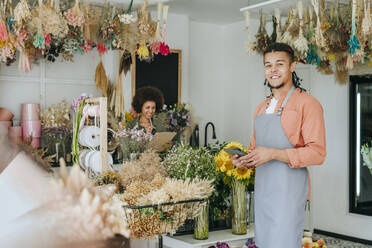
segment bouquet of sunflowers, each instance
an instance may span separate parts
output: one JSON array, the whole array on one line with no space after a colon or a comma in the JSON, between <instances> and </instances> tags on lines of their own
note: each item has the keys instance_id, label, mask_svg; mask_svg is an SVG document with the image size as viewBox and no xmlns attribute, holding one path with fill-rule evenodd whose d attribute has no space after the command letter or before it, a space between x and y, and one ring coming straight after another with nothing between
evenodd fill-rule
<instances>
[{"instance_id":1,"label":"bouquet of sunflowers","mask_svg":"<svg viewBox=\"0 0 372 248\"><path fill-rule=\"evenodd\" d=\"M240 168L236 167L232 164L231 157L228 153L224 151L224 149L239 148L247 153L248 149L248 148L244 149L242 144L237 142L232 141L225 146L224 146L215 157L216 166L216 170L225 174L225 176L224 180L226 184L230 185L232 179L239 180L243 181L247 186L255 184L254 183L254 178L255 170L253 169L249 169L245 167Z\"/></svg>"}]
</instances>

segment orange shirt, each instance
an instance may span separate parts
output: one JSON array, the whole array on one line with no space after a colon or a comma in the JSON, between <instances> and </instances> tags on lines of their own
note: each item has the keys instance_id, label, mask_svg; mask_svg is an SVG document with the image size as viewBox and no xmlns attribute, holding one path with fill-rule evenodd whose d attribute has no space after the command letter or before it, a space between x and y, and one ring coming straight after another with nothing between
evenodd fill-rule
<instances>
[{"instance_id":1,"label":"orange shirt","mask_svg":"<svg viewBox=\"0 0 372 248\"><path fill-rule=\"evenodd\" d=\"M299 168L314 165L320 165L323 163L326 156L326 148L325 127L323 115L323 109L319 101L307 93L297 88L291 95L283 109L281 119L282 127L289 141L295 147L286 150L289 160L289 166L293 168ZM254 120L258 114L265 114L266 109L269 105L271 99L274 95L270 95L267 99L258 106L254 114ZM282 104L288 92L289 91L282 93L276 106L274 113L277 113L279 108ZM253 133L249 149L254 149L256 145L254 127L253 129ZM309 185L308 200L310 200L310 177L308 180Z\"/></svg>"},{"instance_id":2,"label":"orange shirt","mask_svg":"<svg viewBox=\"0 0 372 248\"><path fill-rule=\"evenodd\" d=\"M285 134L294 148L290 149L286 149L287 154L290 162L289 166L293 168L298 168L313 165L321 165L324 161L326 154L326 148L325 127L322 107L318 100L307 93L297 88L291 95L283 109L281 119L281 123ZM257 107L254 116L254 120L258 114L265 114L265 111L268 106L273 95L271 95ZM274 112L277 113L288 92L288 91L281 94ZM254 149L256 144L255 139L254 129L249 149Z\"/></svg>"}]
</instances>

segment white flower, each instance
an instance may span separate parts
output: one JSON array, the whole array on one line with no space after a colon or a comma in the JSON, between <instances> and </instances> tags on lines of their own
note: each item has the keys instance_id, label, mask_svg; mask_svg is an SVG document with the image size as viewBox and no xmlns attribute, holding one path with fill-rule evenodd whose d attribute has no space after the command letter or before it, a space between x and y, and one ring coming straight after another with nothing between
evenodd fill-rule
<instances>
[{"instance_id":1,"label":"white flower","mask_svg":"<svg viewBox=\"0 0 372 248\"><path fill-rule=\"evenodd\" d=\"M136 18L134 17L130 14L121 14L123 15L119 15L119 18L120 22L125 23L123 24L128 24L132 23L136 21Z\"/></svg>"}]
</instances>

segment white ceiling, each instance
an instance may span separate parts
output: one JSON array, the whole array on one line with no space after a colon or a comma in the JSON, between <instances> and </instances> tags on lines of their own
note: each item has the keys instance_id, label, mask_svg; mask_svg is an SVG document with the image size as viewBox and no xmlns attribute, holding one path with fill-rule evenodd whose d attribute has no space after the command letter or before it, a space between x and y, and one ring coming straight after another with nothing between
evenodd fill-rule
<instances>
[{"instance_id":1,"label":"white ceiling","mask_svg":"<svg viewBox=\"0 0 372 248\"><path fill-rule=\"evenodd\" d=\"M240 8L266 1L267 0L173 0L169 2L169 13L185 14L191 17L189 18L196 21L213 23L220 24L227 24L244 20L244 15L240 12ZM282 13L286 13L290 7L295 7L297 2L296 0L283 0L280 2L276 3L262 7L264 13L274 13L274 8L279 8ZM259 9L255 9L250 11L253 18L258 16ZM305 0L302 2L310 2L310 0Z\"/></svg>"}]
</instances>

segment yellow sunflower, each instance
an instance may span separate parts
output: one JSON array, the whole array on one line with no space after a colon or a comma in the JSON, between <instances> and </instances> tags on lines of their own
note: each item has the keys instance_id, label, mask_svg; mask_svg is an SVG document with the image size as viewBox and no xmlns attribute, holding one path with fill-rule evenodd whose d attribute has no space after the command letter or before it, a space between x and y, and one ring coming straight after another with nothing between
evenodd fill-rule
<instances>
[{"instance_id":1,"label":"yellow sunflower","mask_svg":"<svg viewBox=\"0 0 372 248\"><path fill-rule=\"evenodd\" d=\"M239 180L249 179L251 176L252 170L250 169L245 168L247 167L243 167L241 168L235 168L232 173L235 178Z\"/></svg>"}]
</instances>

